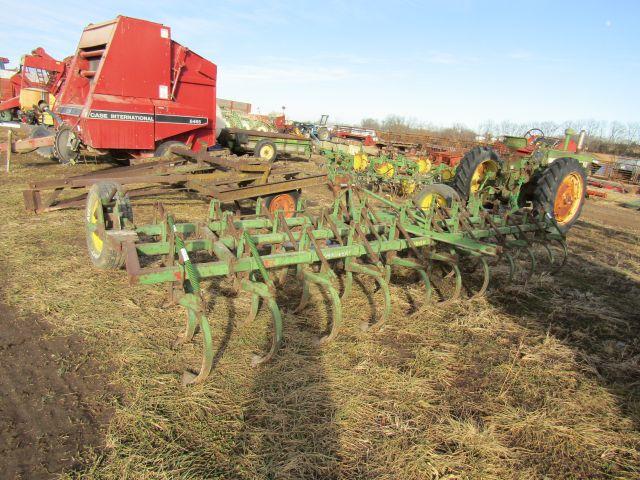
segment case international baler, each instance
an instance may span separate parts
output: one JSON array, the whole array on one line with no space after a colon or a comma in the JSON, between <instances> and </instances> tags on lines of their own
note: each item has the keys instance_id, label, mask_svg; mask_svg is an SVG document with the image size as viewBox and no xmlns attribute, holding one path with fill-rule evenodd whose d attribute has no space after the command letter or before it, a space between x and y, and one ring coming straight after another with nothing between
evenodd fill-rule
<instances>
[{"instance_id":1,"label":"case international baler","mask_svg":"<svg viewBox=\"0 0 640 480\"><path fill-rule=\"evenodd\" d=\"M214 144L216 137L216 65L171 39L171 28L158 23L121 16L113 20L87 26L82 33L76 52L71 61L68 75L61 89L53 112L56 119L56 131L52 139L38 139L40 143L52 142L55 156L63 163L72 163L83 149L96 154L110 154L116 158L160 156L172 145L183 144L196 151Z\"/></svg>"}]
</instances>

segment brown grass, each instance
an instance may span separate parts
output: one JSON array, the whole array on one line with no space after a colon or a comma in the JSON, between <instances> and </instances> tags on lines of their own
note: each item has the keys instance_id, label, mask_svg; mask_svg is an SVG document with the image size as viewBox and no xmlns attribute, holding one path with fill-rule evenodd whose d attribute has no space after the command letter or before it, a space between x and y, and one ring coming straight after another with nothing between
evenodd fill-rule
<instances>
[{"instance_id":1,"label":"brown grass","mask_svg":"<svg viewBox=\"0 0 640 480\"><path fill-rule=\"evenodd\" d=\"M394 310L386 328L377 333L362 333L357 326L380 306L381 299L368 281L356 287L354 297L344 304L345 326L336 342L319 350L312 340L327 324L329 309L318 293L307 310L295 316L288 307L285 314L286 345L274 362L262 368L250 369L250 354L266 345L268 316L262 312L254 324L238 328L232 322L248 313L248 298L233 296L228 281L208 282L211 300L210 319L224 351L209 382L187 390L180 385L180 372L199 363L199 345L173 349L171 344L184 325L182 309L164 306L165 290L128 285L124 272L101 272L92 268L85 253L82 213L68 210L35 217L22 211L20 191L26 180L72 171L29 156L17 159L13 173L0 176L0 259L3 263L10 305L45 316L59 332L79 332L112 368L111 382L126 395L108 427L106 450L87 454L88 469L64 476L90 478L362 478L403 479L638 478L640 472L639 395L640 248L637 222L626 230L608 230L588 217L570 233L571 263L557 277L542 277L525 286L507 287L481 299L440 308L423 304L419 284L393 286ZM203 215L205 208L195 200L170 207L182 218ZM280 294L283 305L295 305L299 291L294 281ZM72 172L94 168L81 165Z\"/></svg>"}]
</instances>

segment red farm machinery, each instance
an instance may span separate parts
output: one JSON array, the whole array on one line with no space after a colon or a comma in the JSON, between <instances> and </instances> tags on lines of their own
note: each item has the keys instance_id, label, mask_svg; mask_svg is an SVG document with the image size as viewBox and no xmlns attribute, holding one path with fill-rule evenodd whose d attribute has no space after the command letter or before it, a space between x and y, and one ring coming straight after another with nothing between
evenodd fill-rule
<instances>
[{"instance_id":1,"label":"red farm machinery","mask_svg":"<svg viewBox=\"0 0 640 480\"><path fill-rule=\"evenodd\" d=\"M37 48L27 55L23 56L19 70L15 72L3 70L11 75L0 75L0 121L9 121L17 119L24 123L33 124L40 123L53 124L52 118L47 112L55 103L56 96L65 81L66 65L64 61L59 61L50 56L43 48Z\"/></svg>"},{"instance_id":2,"label":"red farm machinery","mask_svg":"<svg viewBox=\"0 0 640 480\"><path fill-rule=\"evenodd\" d=\"M204 149L216 143L216 65L171 39L171 28L158 23L121 16L113 20L87 26L82 33L75 55L70 59L68 73L52 111L56 130L46 137L19 141L11 146L13 151L23 153L45 146L53 146L54 156L63 164L74 163L82 151L98 156L108 154L117 159L162 156L174 145L186 146L195 152Z\"/></svg>"}]
</instances>

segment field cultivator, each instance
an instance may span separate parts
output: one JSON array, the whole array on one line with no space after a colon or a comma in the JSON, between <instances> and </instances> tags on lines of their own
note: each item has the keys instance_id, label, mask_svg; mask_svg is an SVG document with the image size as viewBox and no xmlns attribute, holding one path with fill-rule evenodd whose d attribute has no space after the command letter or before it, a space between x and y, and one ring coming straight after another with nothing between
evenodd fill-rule
<instances>
[{"instance_id":1,"label":"field cultivator","mask_svg":"<svg viewBox=\"0 0 640 480\"><path fill-rule=\"evenodd\" d=\"M452 179L454 175L454 169L443 163L436 164L428 157L410 157L398 154L394 156L369 156L362 152L351 155L345 152L325 150L321 152L327 161L328 169L332 178L337 179L348 177L349 182L375 191L388 193L398 198L407 197L419 192L424 185L446 182Z\"/></svg>"},{"instance_id":2,"label":"field cultivator","mask_svg":"<svg viewBox=\"0 0 640 480\"><path fill-rule=\"evenodd\" d=\"M417 208L412 202L396 203L361 187L333 188L335 196L331 206L314 215L305 212L303 203L299 200L297 215L286 218L281 210L273 213L258 202L255 214L242 216L223 210L216 199L211 202L208 217L202 222L180 222L159 204L156 213L157 223L135 225L129 200L116 183L94 184L87 199L86 220L87 242L90 259L101 269L117 269L125 264L131 283L168 285L170 299L184 307L187 314L186 327L179 343L191 341L197 331L201 330L204 354L198 374L186 372L182 379L185 384L204 382L211 371L215 352L213 334L206 312L204 296L206 281L231 279L238 293L251 295L251 307L243 326L255 319L262 303L269 309L273 329L268 353L253 358L253 365L263 364L275 355L283 340L283 320L278 295L292 290L282 287L294 279L301 285L301 299L294 313L306 308L314 285L324 292L331 303L332 317L328 332L317 340L322 345L337 336L343 320L342 301L351 294L354 277L367 278L376 283L384 298L384 304L376 322L362 322L362 330L378 328L385 323L391 312L390 282L393 272L415 275L424 287L424 302L448 302L465 295L472 297L485 294L492 276L502 277L509 281L528 277L543 266L555 271L566 261L566 246L563 234L549 215L529 209L500 212L487 212L479 202L454 201L443 207L434 201L428 209Z\"/></svg>"}]
</instances>

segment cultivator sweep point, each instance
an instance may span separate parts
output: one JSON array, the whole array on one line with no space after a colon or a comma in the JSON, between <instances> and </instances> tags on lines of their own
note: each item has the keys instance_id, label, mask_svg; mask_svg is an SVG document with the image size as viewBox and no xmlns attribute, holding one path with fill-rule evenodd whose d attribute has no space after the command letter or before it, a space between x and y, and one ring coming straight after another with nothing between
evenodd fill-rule
<instances>
[{"instance_id":1,"label":"cultivator sweep point","mask_svg":"<svg viewBox=\"0 0 640 480\"><path fill-rule=\"evenodd\" d=\"M328 333L318 338L319 345L329 342L338 335L343 319L342 301L351 295L354 276L372 279L382 294L384 305L375 322L361 322L363 331L378 328L388 320L392 306L390 286L393 271L403 269L415 272L424 287L424 302L438 301L444 303L458 299L466 292L470 299L484 294L489 286L492 270L500 264L507 264L507 282L516 279L521 264L526 266L525 281L545 263L554 271L566 260L565 238L549 214L524 209L499 213L487 211L476 201L465 205L459 201L443 206L435 202L425 209L408 202L396 203L361 187L336 189L333 204L316 215L305 213L302 202L298 202L297 215L287 218L280 209L273 213L259 202L255 214L241 216L222 210L219 201L211 201L208 218L200 223L179 222L159 204L157 213L158 223L135 226L127 200L111 184L109 196L102 196L102 213L88 212L88 234L101 236L103 248L118 253L108 257L122 259L132 282L169 285L170 296L187 310L186 328L178 343L190 342L198 330L202 332L203 352L202 364L197 374L186 373L183 379L185 384L202 383L211 372L214 356L213 334L205 310L203 281L230 276L237 291L251 295L250 311L242 326L256 318L262 304L270 310L272 327L271 346L265 354L253 358L252 365L260 365L274 357L283 340L283 319L276 295L278 288L294 277L302 286L301 300L294 312L303 311L310 298L312 285L322 290L331 303L331 324ZM344 275L342 292L339 287L338 275ZM546 261L537 262L541 249ZM95 226L96 219L101 219L103 225ZM106 267L92 256L97 266Z\"/></svg>"}]
</instances>

